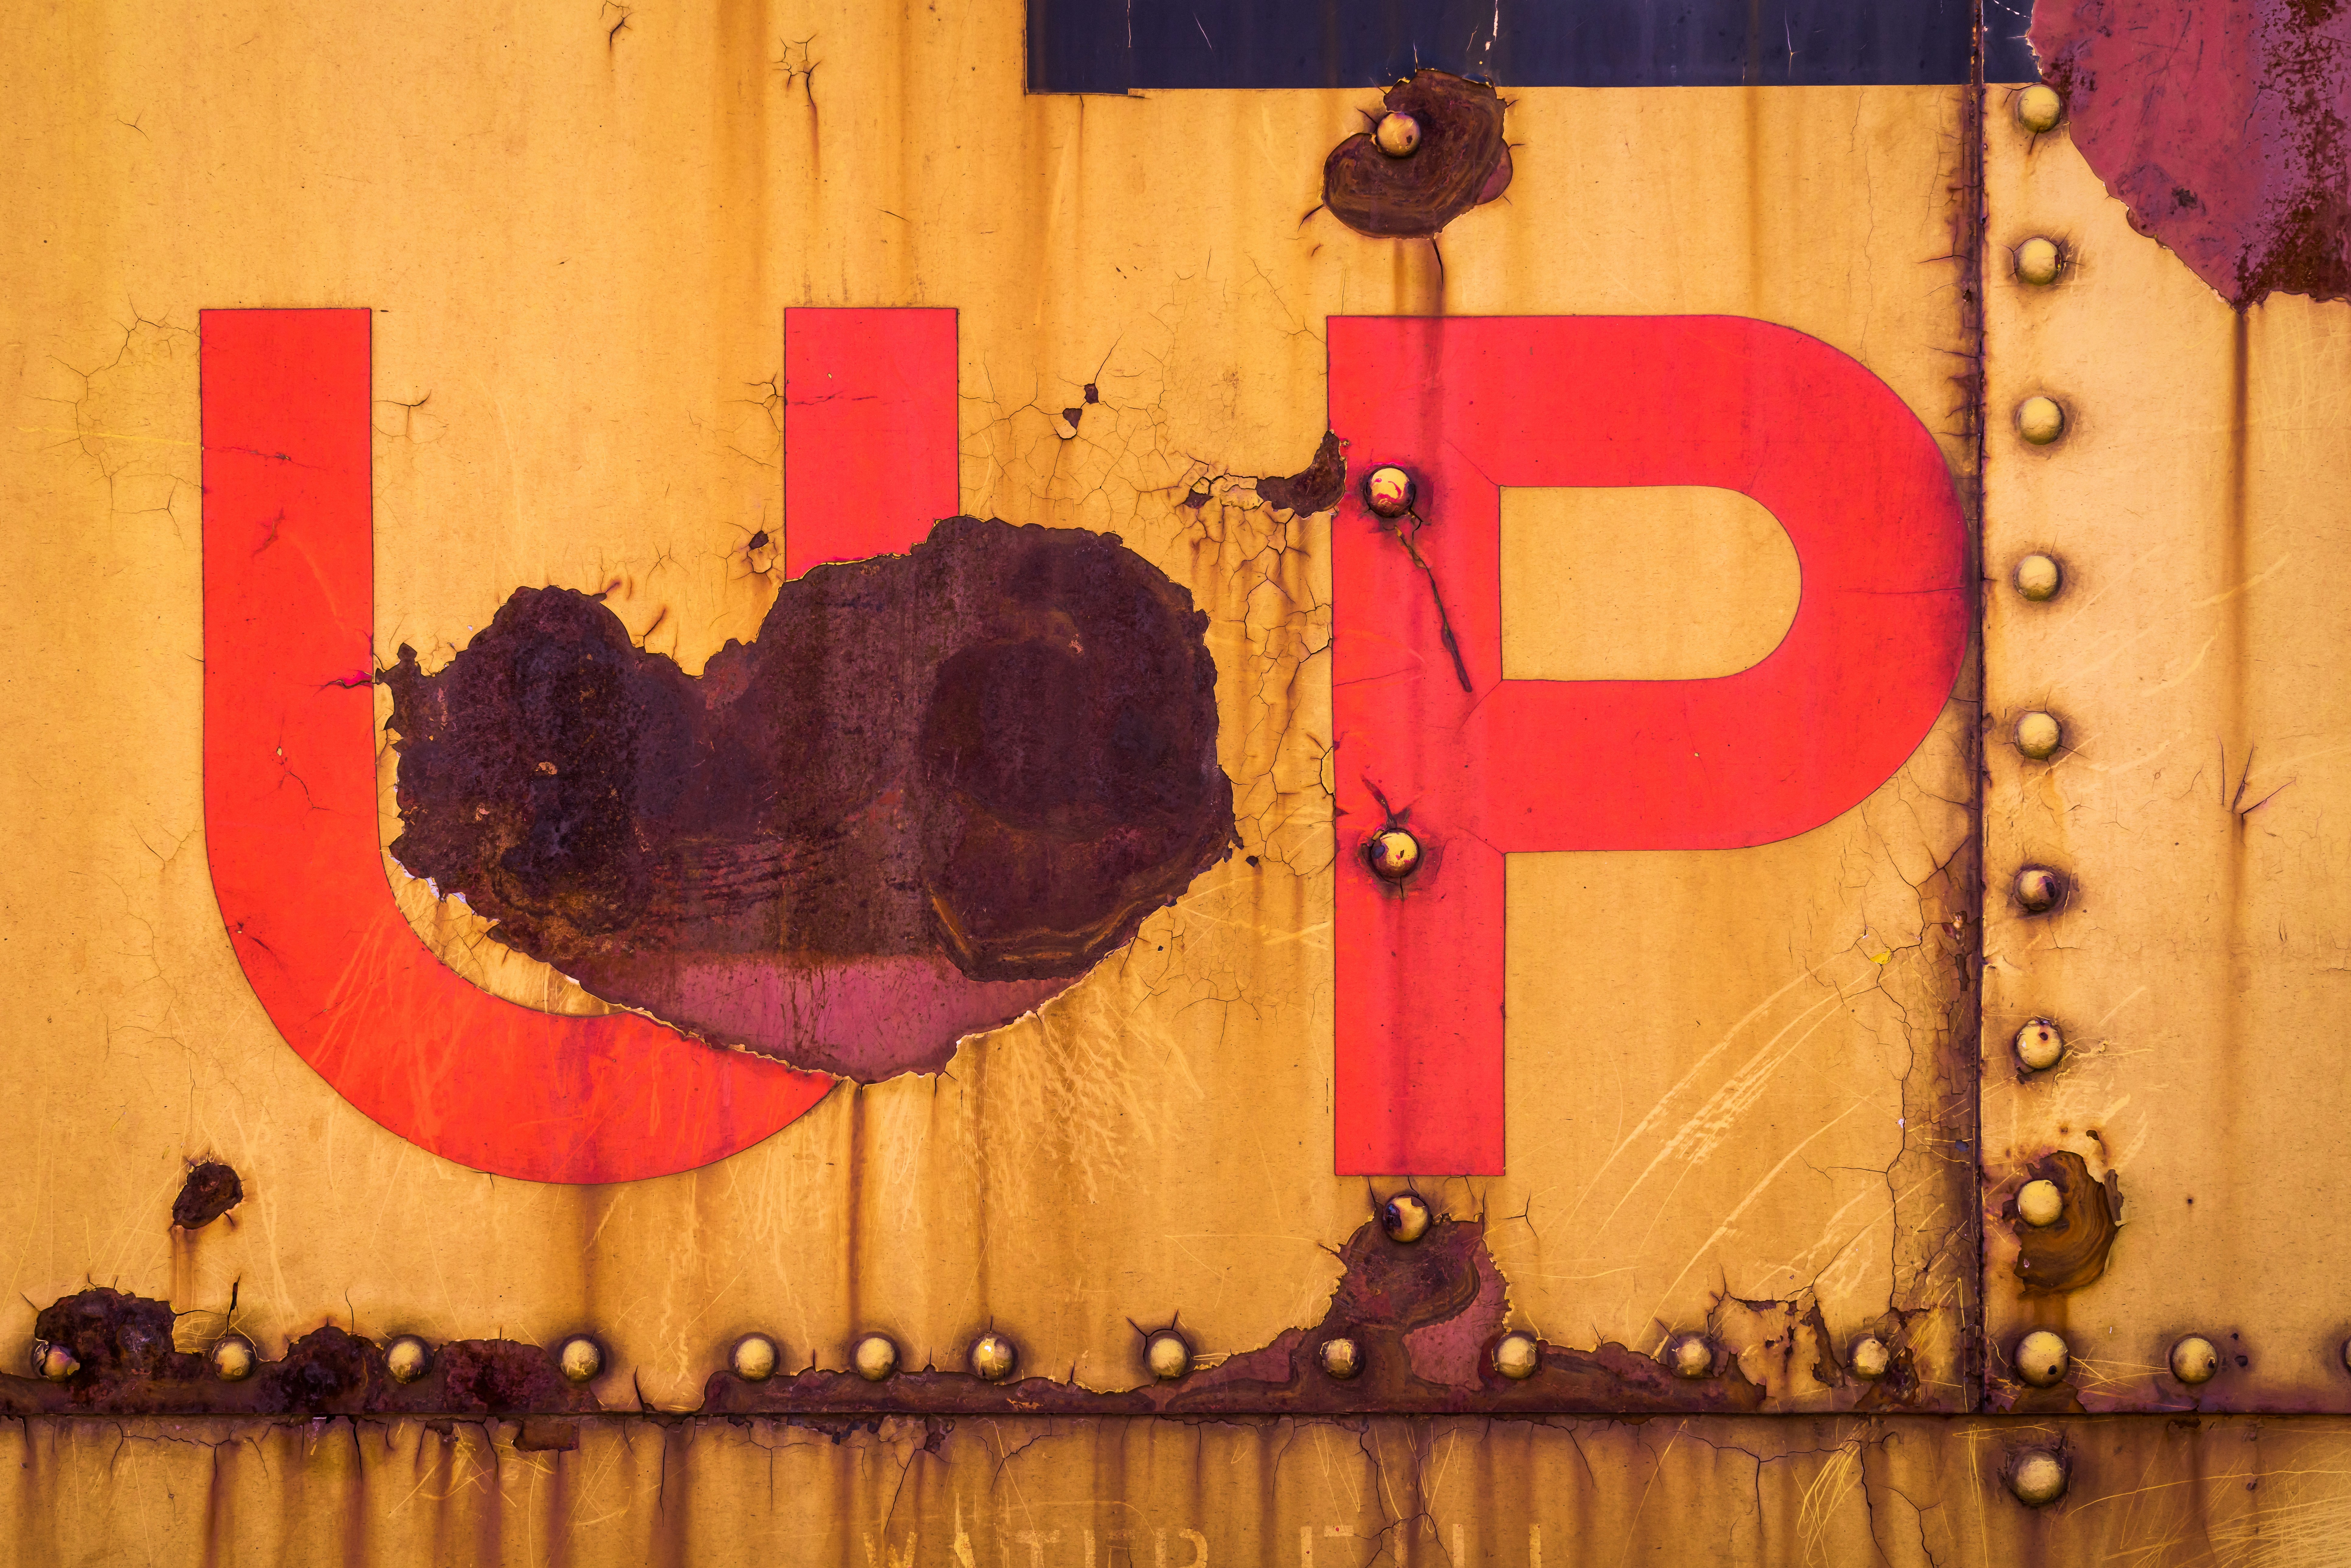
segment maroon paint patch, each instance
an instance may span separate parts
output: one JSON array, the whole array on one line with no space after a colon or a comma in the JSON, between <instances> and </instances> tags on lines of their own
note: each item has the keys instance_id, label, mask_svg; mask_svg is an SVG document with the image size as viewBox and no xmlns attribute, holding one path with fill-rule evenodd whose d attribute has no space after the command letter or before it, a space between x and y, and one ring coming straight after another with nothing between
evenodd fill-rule
<instances>
[{"instance_id":1,"label":"maroon paint patch","mask_svg":"<svg viewBox=\"0 0 2351 1568\"><path fill-rule=\"evenodd\" d=\"M2338 0L2043 0L2035 9L2032 40L2047 78L2066 99L2073 141L2110 193L2127 205L2134 228L2162 242L2234 306L2244 309L2274 291L2332 299L2351 297L2351 168L2346 165L2345 121L2351 117L2351 11Z\"/></svg>"},{"instance_id":2,"label":"maroon paint patch","mask_svg":"<svg viewBox=\"0 0 2351 1568\"><path fill-rule=\"evenodd\" d=\"M1231 786L1216 759L1215 670L1190 594L1112 536L956 517L908 554L820 568L784 584L752 644L728 643L697 678L632 645L620 620L593 597L560 589L522 590L444 671L425 676L408 648L391 672L402 832L391 850L402 865L493 921L497 939L571 976L592 993L707 1037L862 1081L943 1067L962 1035L1007 1022L1066 987L1229 852L1234 837Z\"/></svg>"},{"instance_id":3,"label":"maroon paint patch","mask_svg":"<svg viewBox=\"0 0 2351 1568\"><path fill-rule=\"evenodd\" d=\"M183 1229L195 1230L212 1222L241 1202L244 1196L241 1180L235 1171L224 1162L207 1160L192 1165L172 1207L172 1224Z\"/></svg>"}]
</instances>

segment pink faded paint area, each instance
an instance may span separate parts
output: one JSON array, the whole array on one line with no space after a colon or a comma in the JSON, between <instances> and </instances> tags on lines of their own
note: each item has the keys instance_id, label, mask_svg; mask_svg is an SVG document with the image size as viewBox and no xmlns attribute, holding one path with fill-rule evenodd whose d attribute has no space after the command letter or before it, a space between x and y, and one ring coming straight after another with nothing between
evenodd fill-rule
<instances>
[{"instance_id":1,"label":"pink faded paint area","mask_svg":"<svg viewBox=\"0 0 2351 1568\"><path fill-rule=\"evenodd\" d=\"M2065 96L2072 140L2111 193L2127 205L2134 227L2166 246L2241 310L2276 291L2327 299L2351 298L2351 169L2346 166L2345 126L2351 118L2351 5L2327 0L2042 0L2031 33L2046 79Z\"/></svg>"}]
</instances>

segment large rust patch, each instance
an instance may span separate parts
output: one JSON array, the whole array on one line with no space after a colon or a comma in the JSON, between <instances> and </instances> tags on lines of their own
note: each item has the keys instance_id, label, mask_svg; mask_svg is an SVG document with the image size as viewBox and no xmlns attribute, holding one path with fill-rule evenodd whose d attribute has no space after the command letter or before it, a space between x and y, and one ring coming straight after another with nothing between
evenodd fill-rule
<instances>
[{"instance_id":1,"label":"large rust patch","mask_svg":"<svg viewBox=\"0 0 2351 1568\"><path fill-rule=\"evenodd\" d=\"M556 967L595 994L705 1036L863 1081L943 1066L960 1036L1018 1018L1123 943L1233 844L1232 789L1216 757L1215 667L1190 594L1112 536L956 517L908 555L820 568L783 586L751 645L729 643L697 678L632 644L622 623L593 596L561 589L519 590L445 670L424 675L409 648L385 677L394 697L402 864L492 920L497 939Z\"/></svg>"},{"instance_id":2,"label":"large rust patch","mask_svg":"<svg viewBox=\"0 0 2351 1568\"><path fill-rule=\"evenodd\" d=\"M1433 237L1460 214L1504 193L1513 170L1503 133L1505 105L1492 87L1432 68L1424 68L1384 92L1385 111L1411 116L1419 127L1420 143L1408 156L1393 158L1381 152L1370 130L1349 136L1325 160L1323 204L1344 224L1360 233L1379 237Z\"/></svg>"},{"instance_id":3,"label":"large rust patch","mask_svg":"<svg viewBox=\"0 0 2351 1568\"><path fill-rule=\"evenodd\" d=\"M2338 0L2043 0L2035 9L2031 39L2047 78L2066 97L2073 140L2111 193L2127 204L2134 227L2161 241L2233 305L2243 309L2274 291L2332 298L2351 298L2351 174L2344 130L2351 112L2351 11Z\"/></svg>"},{"instance_id":4,"label":"large rust patch","mask_svg":"<svg viewBox=\"0 0 2351 1568\"><path fill-rule=\"evenodd\" d=\"M2116 1207L2109 1186L2091 1176L2085 1159L2071 1151L2057 1151L2030 1166L2027 1179L2048 1179L2061 1194L2062 1208L2057 1221L2045 1227L2024 1224L2017 1213L2017 1198L2011 1194L2001 1212L2015 1235L2020 1252L2013 1268L2023 1295L2064 1293L2092 1282L2103 1274L2116 1232Z\"/></svg>"}]
</instances>

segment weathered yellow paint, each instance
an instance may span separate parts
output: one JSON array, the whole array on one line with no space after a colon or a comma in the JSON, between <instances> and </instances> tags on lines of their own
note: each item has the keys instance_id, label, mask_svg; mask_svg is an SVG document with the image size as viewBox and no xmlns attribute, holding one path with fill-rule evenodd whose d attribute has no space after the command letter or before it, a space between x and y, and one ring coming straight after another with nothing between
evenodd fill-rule
<instances>
[{"instance_id":1,"label":"weathered yellow paint","mask_svg":"<svg viewBox=\"0 0 2351 1568\"><path fill-rule=\"evenodd\" d=\"M1986 676L1984 1088L1988 1322L2003 1346L2027 1326L2057 1328L2073 1343L2081 1401L2090 1407L2345 1408L2351 1396L2341 1352L2351 1317L2329 1263L2346 1245L2344 1124L2351 1099L2338 1060L2351 910L2343 894L2351 852L2351 693L2335 650L2351 578L2341 498L2351 476L2351 320L2341 307L2281 295L2238 317L2167 250L2136 234L2060 131L2034 141L2001 115L1988 115ZM2119 1179L2124 1219L2103 1279L2067 1296L2022 1298L2016 1288L2012 1231L1998 1216L2029 1157L2064 1148ZM2077 888L2056 915L2026 918L2007 899L2008 879L2027 861L2064 871ZM2002 423L2019 399L2045 392L2064 405L2067 433L2047 448L2026 446ZM2011 1049L2016 1029L2037 1015L2062 1025L2070 1051L2053 1071L2025 1078ZM2191 1391L2165 1370L2172 1343L2196 1332L2223 1348L2221 1375ZM2036 233L2061 240L2068 263L2053 287L2015 279L2008 252ZM2065 744L2047 763L2027 760L2004 738L2020 712L2057 715ZM2063 561L2063 591L2029 603L2006 580L2018 557L2038 550Z\"/></svg>"}]
</instances>

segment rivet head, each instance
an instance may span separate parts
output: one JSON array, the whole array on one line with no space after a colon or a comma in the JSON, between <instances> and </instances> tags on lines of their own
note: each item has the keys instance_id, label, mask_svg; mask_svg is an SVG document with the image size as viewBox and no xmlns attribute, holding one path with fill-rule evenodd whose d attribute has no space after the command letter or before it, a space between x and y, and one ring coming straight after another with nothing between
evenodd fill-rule
<instances>
[{"instance_id":1,"label":"rivet head","mask_svg":"<svg viewBox=\"0 0 2351 1568\"><path fill-rule=\"evenodd\" d=\"M2017 564L2014 574L2014 583L2021 596L2030 601L2043 602L2054 598L2062 587L2063 572L2059 562L2046 554L2034 553L2023 557Z\"/></svg>"},{"instance_id":2,"label":"rivet head","mask_svg":"<svg viewBox=\"0 0 2351 1568\"><path fill-rule=\"evenodd\" d=\"M2066 1048L2061 1030L2051 1020L2036 1019L2027 1022L2016 1034L2014 1045L2016 1054L2024 1066L2034 1071L2045 1071L2054 1066L2062 1058Z\"/></svg>"},{"instance_id":3,"label":"rivet head","mask_svg":"<svg viewBox=\"0 0 2351 1568\"><path fill-rule=\"evenodd\" d=\"M2027 1181L2018 1193L2016 1201L2018 1216L2025 1224L2036 1228L2044 1228L2056 1223L2064 1215L2064 1196L2055 1183L2047 1179Z\"/></svg>"},{"instance_id":4,"label":"rivet head","mask_svg":"<svg viewBox=\"0 0 2351 1568\"><path fill-rule=\"evenodd\" d=\"M2036 394L2023 400L2018 406L2015 415L2018 432L2025 441L2039 446L2054 443L2064 431L2066 422L2064 410L2055 401L2044 395Z\"/></svg>"},{"instance_id":5,"label":"rivet head","mask_svg":"<svg viewBox=\"0 0 2351 1568\"><path fill-rule=\"evenodd\" d=\"M1671 1337L1666 1344L1663 1358L1670 1371L1677 1377L1693 1380L1708 1376L1714 1369L1714 1347L1704 1335L1686 1333Z\"/></svg>"},{"instance_id":6,"label":"rivet head","mask_svg":"<svg viewBox=\"0 0 2351 1568\"><path fill-rule=\"evenodd\" d=\"M1341 1337L1325 1341L1320 1350L1320 1362L1326 1374L1335 1379L1345 1380L1353 1378L1362 1368L1361 1347L1351 1338Z\"/></svg>"},{"instance_id":7,"label":"rivet head","mask_svg":"<svg viewBox=\"0 0 2351 1568\"><path fill-rule=\"evenodd\" d=\"M986 1382L999 1382L1010 1375L1019 1362L1017 1349L1008 1337L993 1332L982 1334L972 1345L967 1358L972 1374Z\"/></svg>"},{"instance_id":8,"label":"rivet head","mask_svg":"<svg viewBox=\"0 0 2351 1568\"><path fill-rule=\"evenodd\" d=\"M2036 286L2044 286L2055 281L2062 266L2062 255L2056 244L2044 237L2037 236L2026 239L2015 251L2015 268L2017 277L2022 281Z\"/></svg>"},{"instance_id":9,"label":"rivet head","mask_svg":"<svg viewBox=\"0 0 2351 1568\"><path fill-rule=\"evenodd\" d=\"M2064 1379L2070 1364L2070 1353L2063 1338L2048 1330L2035 1330L2025 1334L2017 1343L2012 1359L2020 1379L2036 1388L2053 1386Z\"/></svg>"},{"instance_id":10,"label":"rivet head","mask_svg":"<svg viewBox=\"0 0 2351 1568\"><path fill-rule=\"evenodd\" d=\"M1849 1351L1848 1366L1853 1375L1862 1379L1874 1381L1884 1376L1890 1367L1892 1353L1885 1342L1875 1335L1865 1335L1854 1342Z\"/></svg>"},{"instance_id":11,"label":"rivet head","mask_svg":"<svg viewBox=\"0 0 2351 1568\"><path fill-rule=\"evenodd\" d=\"M1400 882L1410 876L1418 867L1422 857L1422 848L1416 837L1403 829L1392 827L1373 835L1364 847L1365 859L1374 874L1388 882Z\"/></svg>"},{"instance_id":12,"label":"rivet head","mask_svg":"<svg viewBox=\"0 0 2351 1568\"><path fill-rule=\"evenodd\" d=\"M1410 1243L1417 1240L1427 1232L1432 1221L1432 1215L1428 1205L1416 1193L1406 1191L1395 1195L1387 1201L1382 1209L1382 1224L1384 1231L1391 1239L1400 1243Z\"/></svg>"},{"instance_id":13,"label":"rivet head","mask_svg":"<svg viewBox=\"0 0 2351 1568\"><path fill-rule=\"evenodd\" d=\"M214 1375L225 1381L240 1381L251 1375L256 1363L253 1344L241 1334L230 1334L216 1342L211 1352L210 1364Z\"/></svg>"},{"instance_id":14,"label":"rivet head","mask_svg":"<svg viewBox=\"0 0 2351 1568\"><path fill-rule=\"evenodd\" d=\"M2065 883L2061 873L2050 868L2028 865L2018 873L2013 885L2018 904L2028 913L2042 914L2055 908L2064 895Z\"/></svg>"},{"instance_id":15,"label":"rivet head","mask_svg":"<svg viewBox=\"0 0 2351 1568\"><path fill-rule=\"evenodd\" d=\"M1389 112L1379 121L1374 132L1375 143L1383 153L1392 158L1408 157L1420 144L1421 131L1418 122L1412 116L1400 112Z\"/></svg>"},{"instance_id":16,"label":"rivet head","mask_svg":"<svg viewBox=\"0 0 2351 1568\"><path fill-rule=\"evenodd\" d=\"M2021 1501L2031 1507L2045 1506L2064 1496L2068 1479L2065 1464L2054 1452L2036 1448L2018 1454L2008 1468L2007 1481L2011 1493Z\"/></svg>"},{"instance_id":17,"label":"rivet head","mask_svg":"<svg viewBox=\"0 0 2351 1568\"><path fill-rule=\"evenodd\" d=\"M1541 1363L1541 1347L1534 1336L1522 1331L1512 1331L1502 1335L1494 1347L1491 1357L1495 1370L1506 1378L1522 1380L1531 1376L1539 1370Z\"/></svg>"},{"instance_id":18,"label":"rivet head","mask_svg":"<svg viewBox=\"0 0 2351 1568\"><path fill-rule=\"evenodd\" d=\"M582 1384L591 1381L601 1373L603 1365L603 1353L595 1341L584 1335L574 1335L564 1340L559 1347L557 1359L559 1372L568 1381Z\"/></svg>"},{"instance_id":19,"label":"rivet head","mask_svg":"<svg viewBox=\"0 0 2351 1568\"><path fill-rule=\"evenodd\" d=\"M1155 1332L1146 1340L1144 1354L1147 1367L1155 1377L1163 1381L1170 1381L1183 1377L1192 1369L1193 1349L1182 1334L1170 1328Z\"/></svg>"},{"instance_id":20,"label":"rivet head","mask_svg":"<svg viewBox=\"0 0 2351 1568\"><path fill-rule=\"evenodd\" d=\"M2170 1350L2169 1364L2172 1374L2182 1385L2200 1385L2210 1380L2220 1369L2220 1358L2218 1349L2209 1339L2199 1335L2189 1335L2179 1340Z\"/></svg>"},{"instance_id":21,"label":"rivet head","mask_svg":"<svg viewBox=\"0 0 2351 1568\"><path fill-rule=\"evenodd\" d=\"M1416 492L1414 481L1405 470L1392 465L1374 468L1364 480L1363 492L1366 506L1377 516L1392 518L1405 515L1413 508Z\"/></svg>"},{"instance_id":22,"label":"rivet head","mask_svg":"<svg viewBox=\"0 0 2351 1568\"><path fill-rule=\"evenodd\" d=\"M780 1361L780 1352L777 1342L766 1334L754 1333L744 1336L732 1346L729 1358L730 1368L738 1378L752 1383L765 1382L775 1374Z\"/></svg>"},{"instance_id":23,"label":"rivet head","mask_svg":"<svg viewBox=\"0 0 2351 1568\"><path fill-rule=\"evenodd\" d=\"M859 1376L870 1382L881 1382L891 1376L897 1369L899 1352L893 1341L882 1333L869 1333L860 1338L853 1346L852 1358L852 1367Z\"/></svg>"},{"instance_id":24,"label":"rivet head","mask_svg":"<svg viewBox=\"0 0 2351 1568\"><path fill-rule=\"evenodd\" d=\"M413 1334L397 1335L388 1343L385 1349L386 1369L394 1381L403 1385L416 1382L429 1371L432 1361L431 1348L422 1337Z\"/></svg>"},{"instance_id":25,"label":"rivet head","mask_svg":"<svg viewBox=\"0 0 2351 1568\"><path fill-rule=\"evenodd\" d=\"M35 1339L31 1346L31 1364L36 1375L49 1381L61 1382L68 1380L79 1371L80 1364L68 1348L62 1344Z\"/></svg>"},{"instance_id":26,"label":"rivet head","mask_svg":"<svg viewBox=\"0 0 2351 1568\"><path fill-rule=\"evenodd\" d=\"M2062 743L2062 727L2054 716L2043 711L2035 710L2023 713L2017 721L2013 737L2017 749L2026 758L2036 760L2046 759L2058 750Z\"/></svg>"},{"instance_id":27,"label":"rivet head","mask_svg":"<svg viewBox=\"0 0 2351 1568\"><path fill-rule=\"evenodd\" d=\"M2055 89L2044 84L2035 84L2026 88L2017 98L2015 106L2018 121L2028 131L2037 134L2053 130L2063 118L2064 100Z\"/></svg>"}]
</instances>

